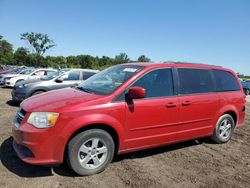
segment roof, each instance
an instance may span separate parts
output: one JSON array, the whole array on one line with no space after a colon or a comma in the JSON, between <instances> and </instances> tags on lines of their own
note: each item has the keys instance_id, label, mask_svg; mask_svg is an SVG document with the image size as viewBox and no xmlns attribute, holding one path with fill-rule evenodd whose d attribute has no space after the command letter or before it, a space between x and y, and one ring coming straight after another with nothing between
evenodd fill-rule
<instances>
[{"instance_id":1,"label":"roof","mask_svg":"<svg viewBox=\"0 0 250 188\"><path fill-rule=\"evenodd\" d=\"M166 61L168 62L163 62L159 63L155 62L139 62L127 63L124 65L133 65L149 67L162 67L160 66L169 67L187 67L204 68L209 68L224 69L220 66L213 65L198 63L194 63L182 62L178 62Z\"/></svg>"},{"instance_id":2,"label":"roof","mask_svg":"<svg viewBox=\"0 0 250 188\"><path fill-rule=\"evenodd\" d=\"M91 72L95 72L93 73L99 72L99 70L87 69L80 69L74 68L72 69L67 70L70 71L82 71Z\"/></svg>"}]
</instances>

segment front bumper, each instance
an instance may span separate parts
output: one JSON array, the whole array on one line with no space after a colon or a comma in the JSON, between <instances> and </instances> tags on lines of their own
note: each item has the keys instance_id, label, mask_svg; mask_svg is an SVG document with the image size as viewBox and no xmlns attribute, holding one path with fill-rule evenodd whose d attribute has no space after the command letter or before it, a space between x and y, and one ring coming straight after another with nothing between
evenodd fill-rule
<instances>
[{"instance_id":1,"label":"front bumper","mask_svg":"<svg viewBox=\"0 0 250 188\"><path fill-rule=\"evenodd\" d=\"M4 83L4 79L2 78L0 78L0 85L3 85Z\"/></svg>"},{"instance_id":2,"label":"front bumper","mask_svg":"<svg viewBox=\"0 0 250 188\"><path fill-rule=\"evenodd\" d=\"M4 84L6 87L14 87L15 83L12 82L8 80L6 80Z\"/></svg>"},{"instance_id":3,"label":"front bumper","mask_svg":"<svg viewBox=\"0 0 250 188\"><path fill-rule=\"evenodd\" d=\"M14 88L11 93L12 97L12 100L15 101L20 102L26 99L27 98L26 93L22 92L18 92L18 91L14 89L16 88Z\"/></svg>"},{"instance_id":4,"label":"front bumper","mask_svg":"<svg viewBox=\"0 0 250 188\"><path fill-rule=\"evenodd\" d=\"M53 133L53 128L47 129L38 129L27 123L22 123L19 128L14 121L12 126L13 142L13 147L17 154L20 159L25 162L30 164L39 165L47 165L58 164L63 162L63 153L64 149L60 144L60 139Z\"/></svg>"}]
</instances>

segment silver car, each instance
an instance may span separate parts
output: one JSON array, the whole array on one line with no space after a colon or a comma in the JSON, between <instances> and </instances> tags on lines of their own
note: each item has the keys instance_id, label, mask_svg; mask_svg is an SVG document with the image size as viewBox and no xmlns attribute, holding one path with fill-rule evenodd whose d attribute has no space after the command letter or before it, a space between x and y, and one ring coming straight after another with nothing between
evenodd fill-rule
<instances>
[{"instance_id":1,"label":"silver car","mask_svg":"<svg viewBox=\"0 0 250 188\"><path fill-rule=\"evenodd\" d=\"M62 74L58 76L54 77L54 75L50 75L39 80L29 80L18 82L14 87L12 91L12 100L16 102L20 102L29 97L35 95L52 90L59 89L67 87L77 86L78 84L87 79L98 72L98 70L84 69L76 69L69 71Z\"/></svg>"}]
</instances>

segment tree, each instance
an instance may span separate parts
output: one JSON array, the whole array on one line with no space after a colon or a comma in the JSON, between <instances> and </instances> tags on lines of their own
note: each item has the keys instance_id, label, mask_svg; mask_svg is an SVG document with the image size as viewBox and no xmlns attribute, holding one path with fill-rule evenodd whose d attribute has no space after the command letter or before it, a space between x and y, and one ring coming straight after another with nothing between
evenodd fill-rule
<instances>
[{"instance_id":1,"label":"tree","mask_svg":"<svg viewBox=\"0 0 250 188\"><path fill-rule=\"evenodd\" d=\"M140 62L149 62L151 60L144 55L140 55L142 56L139 56L137 61Z\"/></svg>"},{"instance_id":2,"label":"tree","mask_svg":"<svg viewBox=\"0 0 250 188\"><path fill-rule=\"evenodd\" d=\"M11 44L7 41L2 38L4 37L0 35L0 64L7 64L7 63L11 64L13 60L13 48L12 44Z\"/></svg>"},{"instance_id":3,"label":"tree","mask_svg":"<svg viewBox=\"0 0 250 188\"><path fill-rule=\"evenodd\" d=\"M80 68L80 66L77 62L77 60L76 56L68 56L67 55L66 60L68 67L79 68Z\"/></svg>"},{"instance_id":4,"label":"tree","mask_svg":"<svg viewBox=\"0 0 250 188\"><path fill-rule=\"evenodd\" d=\"M46 58L46 62L47 66L55 68L63 68L67 67L67 59L65 57L61 56L55 56L57 57L51 56L47 56Z\"/></svg>"},{"instance_id":5,"label":"tree","mask_svg":"<svg viewBox=\"0 0 250 188\"><path fill-rule=\"evenodd\" d=\"M92 68L93 63L94 65L95 59L93 56L89 55L79 55L77 56L76 57L76 61L78 65L80 65L81 68Z\"/></svg>"},{"instance_id":6,"label":"tree","mask_svg":"<svg viewBox=\"0 0 250 188\"><path fill-rule=\"evenodd\" d=\"M118 64L127 63L131 60L127 57L129 56L125 53L120 53L119 55L115 56L114 63L114 64Z\"/></svg>"},{"instance_id":7,"label":"tree","mask_svg":"<svg viewBox=\"0 0 250 188\"><path fill-rule=\"evenodd\" d=\"M29 58L28 60L29 56L28 58L29 54L29 52L26 48L22 47L19 47L15 52L14 55L15 63L18 65L27 65L25 64L29 63Z\"/></svg>"},{"instance_id":8,"label":"tree","mask_svg":"<svg viewBox=\"0 0 250 188\"><path fill-rule=\"evenodd\" d=\"M26 33L21 34L21 40L25 40L29 42L29 43L33 48L35 50L35 54L38 56L43 56L46 51L55 46L55 42L54 44L53 40L49 39L49 36L47 34L37 33L32 32L30 33L26 32Z\"/></svg>"}]
</instances>

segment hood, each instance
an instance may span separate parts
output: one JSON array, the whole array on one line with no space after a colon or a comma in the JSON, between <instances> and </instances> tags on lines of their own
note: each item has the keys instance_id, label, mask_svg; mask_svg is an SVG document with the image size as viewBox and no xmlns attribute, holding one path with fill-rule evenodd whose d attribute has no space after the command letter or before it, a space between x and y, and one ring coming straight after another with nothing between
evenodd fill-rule
<instances>
[{"instance_id":1,"label":"hood","mask_svg":"<svg viewBox=\"0 0 250 188\"><path fill-rule=\"evenodd\" d=\"M10 71L2 71L1 73L0 71L0 75L9 74L12 72Z\"/></svg>"},{"instance_id":2,"label":"hood","mask_svg":"<svg viewBox=\"0 0 250 188\"><path fill-rule=\"evenodd\" d=\"M15 86L17 86L18 88L18 86L30 83L35 83L43 81L39 79L28 79L30 80L26 80L18 82L17 82Z\"/></svg>"},{"instance_id":3,"label":"hood","mask_svg":"<svg viewBox=\"0 0 250 188\"><path fill-rule=\"evenodd\" d=\"M34 111L40 112L38 111L45 112L58 112L67 111L71 109L73 110L75 106L79 105L83 106L83 103L86 104L86 102L94 101L95 100L104 98L106 96L102 96L84 92L73 88L65 88L63 89L55 90L48 92L42 94L36 95L25 100L20 104L21 108L28 112L36 112Z\"/></svg>"},{"instance_id":4,"label":"hood","mask_svg":"<svg viewBox=\"0 0 250 188\"><path fill-rule=\"evenodd\" d=\"M6 78L10 78L20 76L20 74L4 74L3 77Z\"/></svg>"}]
</instances>

